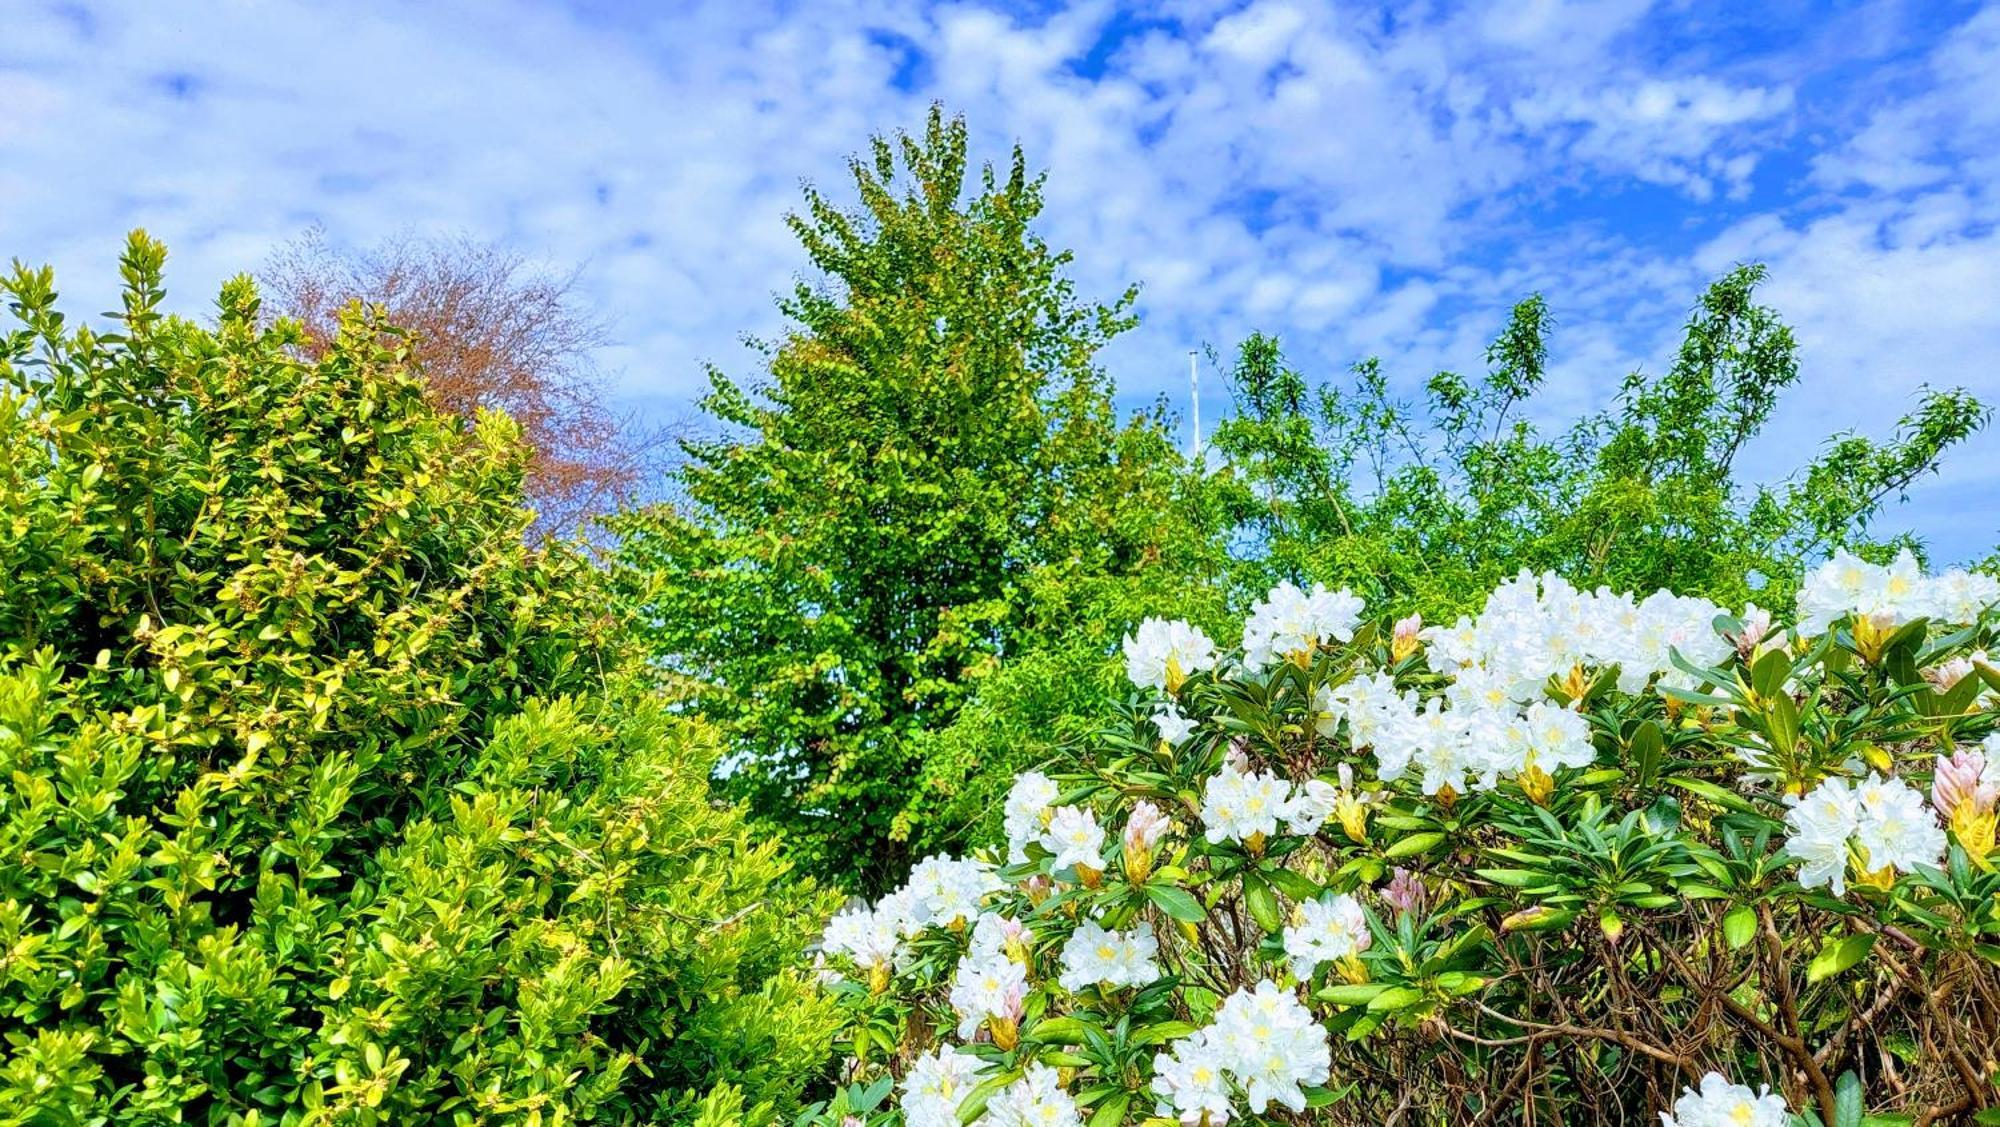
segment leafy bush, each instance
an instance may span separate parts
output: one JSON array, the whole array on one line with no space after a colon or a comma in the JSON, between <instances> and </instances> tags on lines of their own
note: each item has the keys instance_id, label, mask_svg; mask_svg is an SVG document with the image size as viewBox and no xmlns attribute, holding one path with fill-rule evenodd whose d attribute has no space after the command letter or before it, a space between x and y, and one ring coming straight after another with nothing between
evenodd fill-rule
<instances>
[{"instance_id":1,"label":"leafy bush","mask_svg":"<svg viewBox=\"0 0 2000 1127\"><path fill-rule=\"evenodd\" d=\"M706 792L718 742L645 685L594 570L572 552L524 547L520 443L505 417L485 415L470 430L428 408L399 333L352 309L330 345L307 360L297 324L264 325L247 279L225 286L214 331L158 313L163 248L138 234L124 256L125 310L115 333L65 327L49 271L17 267L6 288L22 328L0 341L0 860L0 1123L648 1121L697 1115L703 1095L728 1092L761 1118L793 1100L832 1033L825 1001L784 964L801 949L800 916L824 902Z\"/></svg>"},{"instance_id":2,"label":"leafy bush","mask_svg":"<svg viewBox=\"0 0 2000 1127\"><path fill-rule=\"evenodd\" d=\"M1908 553L1881 567L1842 553L1807 577L1789 630L1755 607L1734 615L1701 598L1578 591L1555 576L1524 573L1493 591L1478 616L1441 627L1366 622L1360 598L1282 585L1257 604L1230 654L1188 623L1147 619L1123 646L1134 694L1118 720L1052 774L1023 773L1005 797L1003 852L927 859L887 898L834 916L824 939L848 1014L845 1108L919 1127L1167 1121L1457 1122L1518 1115L1552 1121L1705 1123L1862 1123L1864 1107L1929 1122L2000 1105L1991 1047L2000 1032L2000 884L1993 828L2000 804L1999 672L1988 661L2000 581L1963 571L1926 578ZM893 1110L868 1104L884 1076L897 1078Z\"/></svg>"}]
</instances>

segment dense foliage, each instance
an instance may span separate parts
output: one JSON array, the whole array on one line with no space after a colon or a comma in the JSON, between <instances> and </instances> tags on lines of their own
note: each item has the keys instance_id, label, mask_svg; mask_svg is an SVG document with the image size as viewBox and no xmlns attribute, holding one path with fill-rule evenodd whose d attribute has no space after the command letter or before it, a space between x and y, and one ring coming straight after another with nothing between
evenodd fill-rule
<instances>
[{"instance_id":1,"label":"dense foliage","mask_svg":"<svg viewBox=\"0 0 2000 1127\"><path fill-rule=\"evenodd\" d=\"M964 123L934 112L924 134L881 141L851 168L861 206L846 212L815 191L790 224L829 286L802 282L780 306L794 327L769 348L769 381L748 389L715 372L706 409L728 429L712 441L690 443L677 483L686 498L617 520L619 579L666 667L686 675L701 710L725 728L738 755L726 782L768 824L785 830L806 863L863 886L882 881L933 828L905 816L912 774L922 769L913 741L955 717L972 683L1038 629L1074 623L1073 610L1037 595L1064 576L1089 581L1141 572L1184 550L1173 496L1181 486L1170 442L1150 417L1118 427L1095 352L1128 324L1129 295L1110 306L1079 301L1064 273L1069 255L1050 250L1031 230L1043 201L1018 151L1010 167L969 177Z\"/></svg>"},{"instance_id":2,"label":"dense foliage","mask_svg":"<svg viewBox=\"0 0 2000 1127\"><path fill-rule=\"evenodd\" d=\"M1761 270L1743 267L1703 294L1672 370L1658 378L1631 376L1614 406L1546 439L1524 417L1545 377L1549 344L1547 309L1539 297L1521 303L1489 350L1490 372L1478 383L1440 373L1416 403L1398 398L1378 364L1359 365L1350 384L1314 384L1286 363L1274 338L1253 335L1228 373L1236 411L1218 426L1202 474L1185 476L1174 527L1183 540L1175 565L1147 573L1144 582L1068 583L1052 590L1049 603L1084 608L1049 638L1022 636L1005 666L980 682L954 721L921 739L920 812L935 813L926 845L945 847L992 836L1000 822L987 797L1023 770L1079 742L1116 697L1116 675L1108 659L1121 625L1162 610L1216 628L1273 583L1321 581L1361 591L1380 614L1449 617L1476 608L1480 594L1523 567L1624 590L1666 587L1737 604L1750 597L1785 600L1808 563L1838 548L1882 558L1900 543L1870 539L1870 517L1986 423L1990 411L1961 390L1928 392L1889 442L1840 435L1787 482L1758 488L1736 480L1733 461L1798 374L1794 345L1775 313L1752 300Z\"/></svg>"},{"instance_id":3,"label":"dense foliage","mask_svg":"<svg viewBox=\"0 0 2000 1127\"><path fill-rule=\"evenodd\" d=\"M1118 691L1109 656L1126 625L1147 613L1171 613L1215 629L1278 581L1351 586L1381 614L1452 618L1522 567L1625 590L1671 589L1729 602L1787 599L1803 567L1840 547L1880 559L1908 542L1870 537L1870 518L1988 420L1988 408L1959 390L1926 392L1889 440L1836 435L1788 480L1759 487L1741 479L1736 462L1802 377L1792 333L1755 297L1761 269L1740 267L1701 294L1668 370L1628 376L1610 407L1544 434L1552 316L1540 296L1521 302L1489 349L1483 377L1438 373L1412 399L1372 360L1341 381L1315 382L1288 364L1276 339L1253 334L1226 373L1234 406L1197 466L1170 442L1164 408L1118 424L1095 354L1128 323L1130 295L1109 306L1078 301L1064 273L1069 260L1033 234L1041 196L1017 149L1010 170L968 183L964 125L935 115L923 136L882 140L852 166L859 207L846 211L815 190L792 224L820 275L780 303L793 328L769 349L769 380L753 389L717 376L707 407L721 428L676 478L683 500L619 519L618 586L643 620L656 662L682 676L731 744L725 787L790 840L807 868L856 891L879 891L913 858L997 833L991 794L1019 772L1085 739Z\"/></svg>"},{"instance_id":4,"label":"dense foliage","mask_svg":"<svg viewBox=\"0 0 2000 1127\"><path fill-rule=\"evenodd\" d=\"M0 1124L638 1121L695 1117L704 1097L767 1114L796 1097L832 1033L825 1003L799 974L800 916L825 902L707 792L718 741L641 679L595 569L572 552L525 547L521 445L510 421L485 414L471 428L429 407L401 335L356 308L309 359L296 323L264 324L247 279L224 287L214 330L160 314L163 248L136 234L123 261L125 306L114 332L70 327L56 310L51 272L18 267L4 285L20 327L0 340L0 986Z\"/></svg>"},{"instance_id":5,"label":"dense foliage","mask_svg":"<svg viewBox=\"0 0 2000 1127\"><path fill-rule=\"evenodd\" d=\"M834 916L824 942L848 1006L848 1086L819 1111L917 1127L1250 1122L1651 1121L1658 1110L1668 1127L1933 1121L2000 1106L2000 884L1993 829L2000 806L1999 672L1988 661L2000 581L1963 571L1928 578L1907 553L1885 568L1842 553L1807 578L1790 623L1660 591L1640 599L1525 572L1494 590L1477 616L1441 628L1369 620L1352 592L1281 585L1256 605L1229 653L1187 622L1147 619L1124 643L1133 701L1091 744L1048 773L1025 772L1005 794L1005 845L971 858L929 857L888 897Z\"/></svg>"}]
</instances>

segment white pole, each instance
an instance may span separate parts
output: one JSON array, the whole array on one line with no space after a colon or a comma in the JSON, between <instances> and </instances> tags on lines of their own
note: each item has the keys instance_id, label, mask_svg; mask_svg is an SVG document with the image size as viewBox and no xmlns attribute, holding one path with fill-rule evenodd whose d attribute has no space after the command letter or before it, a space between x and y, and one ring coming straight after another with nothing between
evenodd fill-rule
<instances>
[{"instance_id":1,"label":"white pole","mask_svg":"<svg viewBox=\"0 0 2000 1127\"><path fill-rule=\"evenodd\" d=\"M1189 367L1193 433L1190 457L1198 461L1201 455L1201 427L1200 420L1198 374L1195 350L1189 350Z\"/></svg>"}]
</instances>

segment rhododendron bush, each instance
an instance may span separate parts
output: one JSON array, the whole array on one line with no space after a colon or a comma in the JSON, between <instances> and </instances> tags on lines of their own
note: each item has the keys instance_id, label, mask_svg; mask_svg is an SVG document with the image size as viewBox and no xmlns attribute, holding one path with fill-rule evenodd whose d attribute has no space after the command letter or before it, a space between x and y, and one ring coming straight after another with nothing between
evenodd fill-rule
<instances>
[{"instance_id":1,"label":"rhododendron bush","mask_svg":"<svg viewBox=\"0 0 2000 1127\"><path fill-rule=\"evenodd\" d=\"M1377 622L1350 592L1282 585L1259 603L1228 648L1184 622L1144 621L1123 645L1133 695L1099 741L1018 778L1004 799L1005 841L965 858L931 857L880 902L850 906L826 926L823 972L846 1008L846 1089L819 1110L825 1118L898 1118L916 1127L965 1123L1457 1122L1523 1115L1560 1121L1763 1124L1937 1121L2000 1105L1993 1046L2000 1037L2000 874L1995 873L2000 744L1991 707L2000 675L1985 659L2000 582L1966 571L1927 576L1907 554L1884 567L1840 553L1808 576L1790 612L1726 608L1667 592L1578 591L1556 576L1523 574L1493 591L1476 619Z\"/></svg>"}]
</instances>

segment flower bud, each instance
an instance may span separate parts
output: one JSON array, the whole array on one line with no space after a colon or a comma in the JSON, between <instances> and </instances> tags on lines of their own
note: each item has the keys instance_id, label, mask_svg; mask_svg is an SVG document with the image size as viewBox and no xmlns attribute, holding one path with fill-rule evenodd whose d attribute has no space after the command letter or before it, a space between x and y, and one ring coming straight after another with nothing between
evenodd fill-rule
<instances>
[{"instance_id":1,"label":"flower bud","mask_svg":"<svg viewBox=\"0 0 2000 1127\"><path fill-rule=\"evenodd\" d=\"M1546 806L1553 793L1554 783L1553 777L1535 763L1531 752L1527 762L1517 777L1517 781L1526 797L1537 806Z\"/></svg>"},{"instance_id":2,"label":"flower bud","mask_svg":"<svg viewBox=\"0 0 2000 1127\"><path fill-rule=\"evenodd\" d=\"M1427 896L1423 881L1407 868L1397 867L1393 872L1392 879L1381 894L1383 901L1400 913L1416 916L1423 913Z\"/></svg>"},{"instance_id":3,"label":"flower bud","mask_svg":"<svg viewBox=\"0 0 2000 1127\"><path fill-rule=\"evenodd\" d=\"M1393 627L1391 649L1392 660L1401 661L1415 652L1420 647L1423 624L1420 613L1415 613L1396 621Z\"/></svg>"},{"instance_id":4,"label":"flower bud","mask_svg":"<svg viewBox=\"0 0 2000 1127\"><path fill-rule=\"evenodd\" d=\"M1123 834L1123 867L1127 879L1135 884L1143 883L1151 873L1154 850L1172 826L1170 820L1151 802L1142 800L1133 807Z\"/></svg>"},{"instance_id":5,"label":"flower bud","mask_svg":"<svg viewBox=\"0 0 2000 1127\"><path fill-rule=\"evenodd\" d=\"M2000 824L2000 775L1981 752L1961 748L1950 757L1939 756L1936 761L1931 792L1932 803L1974 863L1985 870L1993 864L1989 859L1995 848L1996 824Z\"/></svg>"}]
</instances>

